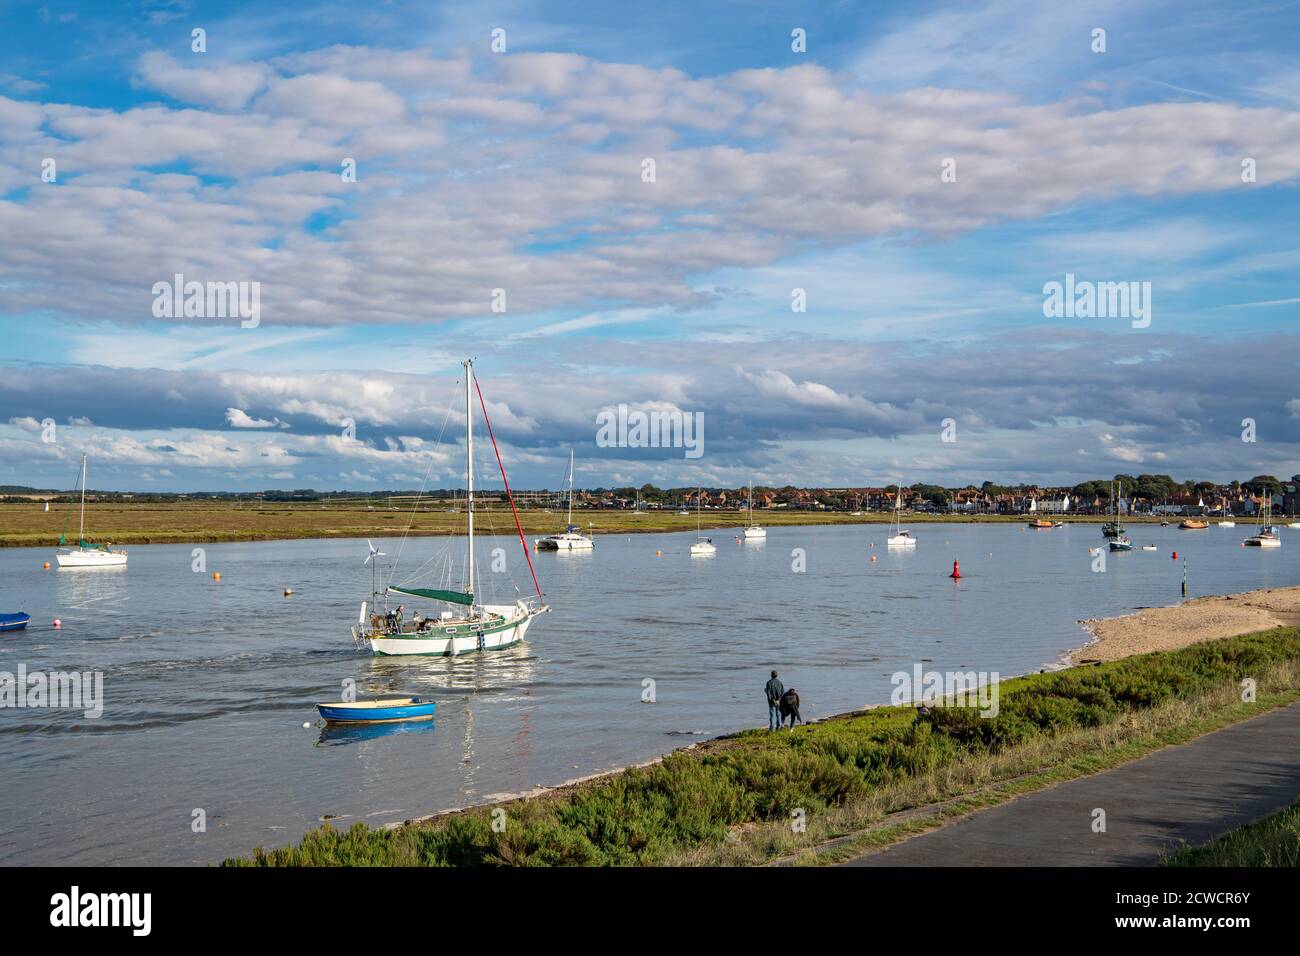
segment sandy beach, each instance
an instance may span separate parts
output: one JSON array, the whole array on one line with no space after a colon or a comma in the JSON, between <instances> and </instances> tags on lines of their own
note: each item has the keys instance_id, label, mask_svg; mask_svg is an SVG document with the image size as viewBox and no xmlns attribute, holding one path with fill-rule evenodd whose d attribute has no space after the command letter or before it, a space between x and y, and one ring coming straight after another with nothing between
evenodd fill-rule
<instances>
[{"instance_id":1,"label":"sandy beach","mask_svg":"<svg viewBox=\"0 0 1300 956\"><path fill-rule=\"evenodd\" d=\"M1256 590L1239 594L1198 598L1173 606L1144 609L1123 617L1084 620L1079 623L1096 638L1093 642L1071 652L1067 658L1071 664L1095 661L1111 661L1136 654L1181 648L1199 642L1220 639L1282 626L1300 625L1300 586Z\"/></svg>"}]
</instances>

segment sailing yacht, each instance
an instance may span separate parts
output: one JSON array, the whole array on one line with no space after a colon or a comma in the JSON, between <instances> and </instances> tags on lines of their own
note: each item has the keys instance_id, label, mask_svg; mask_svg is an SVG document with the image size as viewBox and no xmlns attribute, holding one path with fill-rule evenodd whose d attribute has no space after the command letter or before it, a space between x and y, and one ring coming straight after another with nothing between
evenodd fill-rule
<instances>
[{"instance_id":1,"label":"sailing yacht","mask_svg":"<svg viewBox=\"0 0 1300 956\"><path fill-rule=\"evenodd\" d=\"M753 514L753 486L751 481L749 488L749 524L743 529L743 538L746 540L761 540L766 538L766 530L754 523Z\"/></svg>"},{"instance_id":2,"label":"sailing yacht","mask_svg":"<svg viewBox=\"0 0 1300 956\"><path fill-rule=\"evenodd\" d=\"M1281 540L1272 524L1271 506L1272 506L1271 496L1266 493L1264 505L1257 533L1244 541L1245 546L1265 548L1281 548Z\"/></svg>"},{"instance_id":3,"label":"sailing yacht","mask_svg":"<svg viewBox=\"0 0 1300 956\"><path fill-rule=\"evenodd\" d=\"M1119 522L1119 497L1113 495L1114 520L1106 524L1103 529L1103 534L1109 538L1109 549L1113 552L1127 552L1133 550L1133 545L1130 539L1124 535L1125 530ZM1118 487L1119 495L1122 495L1122 481Z\"/></svg>"},{"instance_id":4,"label":"sailing yacht","mask_svg":"<svg viewBox=\"0 0 1300 956\"><path fill-rule=\"evenodd\" d=\"M1230 528L1236 526L1235 521L1231 518L1229 509L1226 500L1226 496L1222 500L1222 512L1225 519L1218 522L1218 526Z\"/></svg>"},{"instance_id":5,"label":"sailing yacht","mask_svg":"<svg viewBox=\"0 0 1300 956\"><path fill-rule=\"evenodd\" d=\"M888 546L895 546L908 547L916 545L917 539L912 536L910 530L901 528L901 512L902 502L900 485L898 489L895 506L895 522L894 533L887 537L886 542Z\"/></svg>"},{"instance_id":6,"label":"sailing yacht","mask_svg":"<svg viewBox=\"0 0 1300 956\"><path fill-rule=\"evenodd\" d=\"M76 546L60 547L56 552L56 559L59 567L97 567L126 566L128 557L126 550L115 550L106 544L92 544L85 539L85 503L87 464L87 455L83 450L80 484L81 498L78 542ZM60 535L60 545L64 545L66 541L65 535Z\"/></svg>"},{"instance_id":7,"label":"sailing yacht","mask_svg":"<svg viewBox=\"0 0 1300 956\"><path fill-rule=\"evenodd\" d=\"M701 539L690 546L690 554L693 556L706 556L716 554L716 546L712 543L711 539ZM697 538L699 538L701 533L700 516L700 511L702 496L701 490L697 488Z\"/></svg>"},{"instance_id":8,"label":"sailing yacht","mask_svg":"<svg viewBox=\"0 0 1300 956\"><path fill-rule=\"evenodd\" d=\"M466 583L463 590L386 586L384 593L385 614L374 606L376 596L372 587L372 613L367 617L367 604L363 600L358 623L352 630L355 643L368 645L374 655L418 655L451 656L507 648L522 641L533 619L551 609L545 604L534 570L533 577L537 595L520 598L513 604L488 604L480 602L475 591L473 424L472 386L477 391L490 439L492 434L483 397L474 376L472 358L463 363L465 371L466 431L466 502L467 538ZM438 617L403 619L401 615L387 613L387 596L391 593L422 598L450 605L452 610L441 611ZM531 571L532 563L521 529L518 535ZM513 501L503 465L501 467L502 479L513 510Z\"/></svg>"},{"instance_id":9,"label":"sailing yacht","mask_svg":"<svg viewBox=\"0 0 1300 956\"><path fill-rule=\"evenodd\" d=\"M1111 505L1113 513L1113 519L1103 524L1102 531L1104 537L1112 539L1123 539L1125 529L1119 521L1119 510L1118 499L1114 482L1112 482L1111 491ZM1120 483L1118 494L1122 495L1122 483ZM1124 549L1111 549L1115 550L1126 550Z\"/></svg>"},{"instance_id":10,"label":"sailing yacht","mask_svg":"<svg viewBox=\"0 0 1300 956\"><path fill-rule=\"evenodd\" d=\"M565 532L536 540L535 545L538 550L573 551L591 551L594 547L593 539L580 533L579 526L572 524L573 484L574 466L573 451L571 448L568 481L568 513Z\"/></svg>"}]
</instances>

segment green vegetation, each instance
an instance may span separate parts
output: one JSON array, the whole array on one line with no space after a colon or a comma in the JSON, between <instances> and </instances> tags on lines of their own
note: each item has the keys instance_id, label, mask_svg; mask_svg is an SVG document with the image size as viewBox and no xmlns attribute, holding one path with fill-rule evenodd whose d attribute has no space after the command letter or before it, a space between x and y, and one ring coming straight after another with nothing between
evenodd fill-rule
<instances>
[{"instance_id":1,"label":"green vegetation","mask_svg":"<svg viewBox=\"0 0 1300 956\"><path fill-rule=\"evenodd\" d=\"M304 503L196 500L165 503L95 502L87 507L90 540L121 545L343 537L399 536L409 525L414 536L464 534L464 515L452 501L424 499L413 514L414 500L380 500L373 504L357 501ZM57 503L46 513L36 501L20 504L0 503L0 547L56 546L61 531L77 529L76 503ZM642 513L612 509L575 510L574 521L596 535L695 530L695 512L681 515L667 509ZM842 512L771 510L757 518L766 527L887 523L893 515L882 513L855 516ZM563 511L531 509L518 512L526 535L542 535L564 530ZM514 535L514 522L506 504L490 502L476 509L481 532ZM907 515L907 522L1024 522L1024 515ZM749 522L744 510L706 510L702 520L707 529L741 528ZM1069 516L1061 520L1098 522L1105 519Z\"/></svg>"},{"instance_id":2,"label":"green vegetation","mask_svg":"<svg viewBox=\"0 0 1300 956\"><path fill-rule=\"evenodd\" d=\"M1300 867L1300 801L1290 807L1261 821L1238 829L1205 846L1184 848L1162 861L1165 866L1211 867Z\"/></svg>"},{"instance_id":3,"label":"green vegetation","mask_svg":"<svg viewBox=\"0 0 1300 956\"><path fill-rule=\"evenodd\" d=\"M308 833L297 847L255 851L251 859L226 861L231 865L632 865L768 862L850 834L840 850L879 844L937 824L943 818L1055 780L1087 773L1300 697L1300 628L1281 629L1103 664L1003 681L998 715L984 720L971 708L940 707L923 716L908 707L880 707L776 734L751 730L675 752L658 763L502 805L509 823L500 834L492 829L491 807L480 807L380 831L359 823L344 832L324 826ZM1237 684L1248 675L1259 682L1259 703L1241 703ZM797 809L806 813L807 831L794 835L788 821Z\"/></svg>"}]
</instances>

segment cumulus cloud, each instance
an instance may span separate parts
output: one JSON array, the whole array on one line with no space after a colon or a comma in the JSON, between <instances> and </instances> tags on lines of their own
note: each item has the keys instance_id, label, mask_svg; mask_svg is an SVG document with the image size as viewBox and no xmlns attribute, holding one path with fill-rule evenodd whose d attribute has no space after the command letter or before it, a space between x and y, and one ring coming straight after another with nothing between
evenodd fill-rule
<instances>
[{"instance_id":1,"label":"cumulus cloud","mask_svg":"<svg viewBox=\"0 0 1300 956\"><path fill-rule=\"evenodd\" d=\"M142 55L138 62L134 80L139 85L162 92L175 99L189 104L213 107L224 110L234 110L240 108L257 92L265 86L272 73L265 65L257 63L213 63L205 57L199 59L201 66L184 67L166 53L150 52Z\"/></svg>"},{"instance_id":2,"label":"cumulus cloud","mask_svg":"<svg viewBox=\"0 0 1300 956\"><path fill-rule=\"evenodd\" d=\"M1159 102L1115 110L1082 101L1031 104L1010 95L929 88L880 93L818 65L742 71L710 77L566 54L519 53L477 61L425 52L338 46L266 62L181 64L163 54L148 54L137 64L137 81L192 105L111 109L0 100L0 166L47 154L76 177L0 205L0 230L26 239L0 248L0 273L14 310L70 313L148 322L151 284L180 270L202 281L260 281L263 325L422 322L491 316L493 289L506 289L509 314L600 308L705 308L714 300L691 281L709 270L766 266L805 248L834 248L881 236L951 237L1006 219L1027 219L1125 195L1161 198L1218 193L1240 187L1238 154L1266 155L1255 189L1300 177L1300 112L1217 103ZM960 155L959 181L940 184L939 160ZM350 156L359 162L356 183L342 181L339 163ZM642 182L641 161L656 159L656 182ZM72 275L59 266L71 255L88 266ZM157 173L158 166L180 166L191 173Z\"/></svg>"},{"instance_id":3,"label":"cumulus cloud","mask_svg":"<svg viewBox=\"0 0 1300 956\"><path fill-rule=\"evenodd\" d=\"M244 410L232 407L226 409L226 421L233 428L255 429L286 428L290 425L277 418L270 420L250 417Z\"/></svg>"}]
</instances>

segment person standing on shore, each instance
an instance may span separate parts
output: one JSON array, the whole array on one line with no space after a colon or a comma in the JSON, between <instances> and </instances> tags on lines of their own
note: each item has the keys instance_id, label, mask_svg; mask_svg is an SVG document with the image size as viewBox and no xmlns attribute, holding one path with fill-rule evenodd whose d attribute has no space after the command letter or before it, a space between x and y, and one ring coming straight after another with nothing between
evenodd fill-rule
<instances>
[{"instance_id":1,"label":"person standing on shore","mask_svg":"<svg viewBox=\"0 0 1300 956\"><path fill-rule=\"evenodd\" d=\"M780 708L780 701L784 691L783 685L778 678L777 670L771 670L771 677L765 687L766 696L769 710L769 731L779 730L782 725L782 720Z\"/></svg>"}]
</instances>

